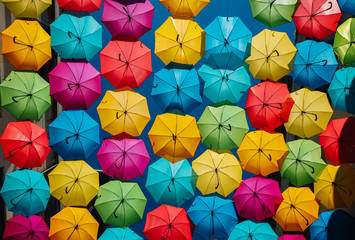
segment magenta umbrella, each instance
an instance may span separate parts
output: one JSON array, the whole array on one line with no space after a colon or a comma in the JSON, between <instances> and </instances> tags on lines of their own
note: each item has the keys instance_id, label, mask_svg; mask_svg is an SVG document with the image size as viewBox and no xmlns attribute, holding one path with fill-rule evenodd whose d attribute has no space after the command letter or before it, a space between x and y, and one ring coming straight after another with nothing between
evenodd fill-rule
<instances>
[{"instance_id":1,"label":"magenta umbrella","mask_svg":"<svg viewBox=\"0 0 355 240\"><path fill-rule=\"evenodd\" d=\"M124 38L133 38L138 39L144 34L151 29L152 25L152 21L154 9L153 5L147 0L142 3L136 3L126 6L114 0L104 0L104 7L102 17L102 21L107 28L110 32L113 37Z\"/></svg>"},{"instance_id":2,"label":"magenta umbrella","mask_svg":"<svg viewBox=\"0 0 355 240\"><path fill-rule=\"evenodd\" d=\"M2 239L7 240L13 240L17 239L26 240L38 240L36 239L46 240L48 239L49 229L41 216L33 215L28 218L21 215L17 215L6 222L6 225Z\"/></svg>"},{"instance_id":3,"label":"magenta umbrella","mask_svg":"<svg viewBox=\"0 0 355 240\"><path fill-rule=\"evenodd\" d=\"M277 181L257 176L242 181L240 185L237 189L232 199L235 203L236 208L239 216L250 219L260 221L270 217L274 216L276 211L283 200L283 198Z\"/></svg>"},{"instance_id":4,"label":"magenta umbrella","mask_svg":"<svg viewBox=\"0 0 355 240\"><path fill-rule=\"evenodd\" d=\"M306 238L302 235L297 235L285 234L281 236L278 240L306 240Z\"/></svg>"}]
</instances>

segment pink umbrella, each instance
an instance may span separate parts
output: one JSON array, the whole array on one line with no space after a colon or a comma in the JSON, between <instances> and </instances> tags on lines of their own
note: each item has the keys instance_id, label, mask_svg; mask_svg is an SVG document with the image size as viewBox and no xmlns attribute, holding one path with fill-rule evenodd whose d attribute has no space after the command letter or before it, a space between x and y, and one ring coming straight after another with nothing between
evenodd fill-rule
<instances>
[{"instance_id":1,"label":"pink umbrella","mask_svg":"<svg viewBox=\"0 0 355 240\"><path fill-rule=\"evenodd\" d=\"M104 174L111 176L115 178L121 178L127 180L137 177L142 176L143 173L150 160L150 158L145 146L144 141L125 134L124 135L120 134L120 135L105 139L102 144L100 149L97 154L98 159L102 168Z\"/></svg>"},{"instance_id":2,"label":"pink umbrella","mask_svg":"<svg viewBox=\"0 0 355 240\"><path fill-rule=\"evenodd\" d=\"M126 6L120 3L115 0L104 0L104 8L102 17L102 21L107 28L109 30L113 37L126 38L133 38L138 39L144 34L151 29L152 25L152 21L154 9L153 5L147 0L142 3L136 3Z\"/></svg>"},{"instance_id":3,"label":"pink umbrella","mask_svg":"<svg viewBox=\"0 0 355 240\"><path fill-rule=\"evenodd\" d=\"M53 98L55 100L61 104L65 110L72 109L87 109L101 94L101 78L100 74L90 63L78 62L60 62L49 74L50 90L50 94Z\"/></svg>"},{"instance_id":4,"label":"pink umbrella","mask_svg":"<svg viewBox=\"0 0 355 240\"><path fill-rule=\"evenodd\" d=\"M283 200L283 198L279 186L278 182L274 180L261 177L253 177L242 181L240 185L237 189L233 197L238 214L240 216L254 220L260 221L270 217L274 216L276 211Z\"/></svg>"},{"instance_id":5,"label":"pink umbrella","mask_svg":"<svg viewBox=\"0 0 355 240\"><path fill-rule=\"evenodd\" d=\"M48 239L49 229L41 216L33 215L28 218L21 215L17 215L7 221L2 240L13 240L17 239L26 240L38 240L36 239L46 240Z\"/></svg>"},{"instance_id":6,"label":"pink umbrella","mask_svg":"<svg viewBox=\"0 0 355 240\"><path fill-rule=\"evenodd\" d=\"M302 235L297 235L285 234L281 236L278 240L306 240L306 238Z\"/></svg>"}]
</instances>

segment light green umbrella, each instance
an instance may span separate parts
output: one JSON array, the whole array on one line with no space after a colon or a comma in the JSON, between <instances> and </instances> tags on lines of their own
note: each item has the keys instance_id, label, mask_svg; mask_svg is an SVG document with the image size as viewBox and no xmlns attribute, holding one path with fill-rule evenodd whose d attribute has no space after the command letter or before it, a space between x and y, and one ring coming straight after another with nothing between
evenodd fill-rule
<instances>
[{"instance_id":1,"label":"light green umbrella","mask_svg":"<svg viewBox=\"0 0 355 240\"><path fill-rule=\"evenodd\" d=\"M338 27L335 35L333 47L334 51L342 63L342 64L346 65L351 64L355 64L355 30L354 32L355 26L355 18L350 18L347 20L342 24Z\"/></svg>"}]
</instances>

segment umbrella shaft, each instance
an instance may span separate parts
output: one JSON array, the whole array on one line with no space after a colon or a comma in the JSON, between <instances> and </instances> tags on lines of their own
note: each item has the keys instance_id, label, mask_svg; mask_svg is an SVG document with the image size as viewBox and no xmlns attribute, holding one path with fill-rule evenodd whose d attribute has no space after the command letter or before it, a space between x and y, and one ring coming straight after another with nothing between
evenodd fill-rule
<instances>
[{"instance_id":1,"label":"umbrella shaft","mask_svg":"<svg viewBox=\"0 0 355 240\"><path fill-rule=\"evenodd\" d=\"M33 50L33 45L26 44L18 42L16 42L16 40L17 36L15 36L13 37L13 41L15 44L22 45L28 47L30 47L31 51Z\"/></svg>"},{"instance_id":2,"label":"umbrella shaft","mask_svg":"<svg viewBox=\"0 0 355 240\"><path fill-rule=\"evenodd\" d=\"M29 141L31 142L27 142L26 144L20 146L13 149L8 152L9 157L13 157L12 152L14 152L18 150L23 148L28 145L32 145L32 141Z\"/></svg>"}]
</instances>

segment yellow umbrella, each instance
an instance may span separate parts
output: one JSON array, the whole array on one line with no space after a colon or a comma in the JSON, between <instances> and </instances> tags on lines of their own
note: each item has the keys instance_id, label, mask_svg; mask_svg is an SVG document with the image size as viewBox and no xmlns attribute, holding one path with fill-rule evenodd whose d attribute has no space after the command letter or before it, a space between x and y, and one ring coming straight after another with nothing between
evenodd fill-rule
<instances>
[{"instance_id":1,"label":"yellow umbrella","mask_svg":"<svg viewBox=\"0 0 355 240\"><path fill-rule=\"evenodd\" d=\"M127 133L133 136L139 136L143 130L150 119L150 116L146 98L138 93L127 87L122 89L111 90L107 91L101 102L97 108L102 128L106 131L113 135L119 134L123 132Z\"/></svg>"},{"instance_id":2,"label":"yellow umbrella","mask_svg":"<svg viewBox=\"0 0 355 240\"><path fill-rule=\"evenodd\" d=\"M263 130L255 130L257 131L250 132L246 134L237 152L244 170L252 173L257 175L261 175L265 176L272 173L280 170L284 161L287 156L289 152L285 142L283 134L274 132L267 132Z\"/></svg>"},{"instance_id":3,"label":"yellow umbrella","mask_svg":"<svg viewBox=\"0 0 355 240\"><path fill-rule=\"evenodd\" d=\"M96 240L98 232L99 224L86 208L65 207L65 208L55 215L50 219L50 225L49 238L52 240L64 240L62 239L71 240L77 240L81 239L90 240Z\"/></svg>"},{"instance_id":4,"label":"yellow umbrella","mask_svg":"<svg viewBox=\"0 0 355 240\"><path fill-rule=\"evenodd\" d=\"M254 78L265 80L268 79L275 81L277 81L284 76L292 71L295 57L297 50L293 44L290 40L287 34L283 32L272 31L265 28L264 30L252 38L251 51L250 57L245 60L249 65L249 69Z\"/></svg>"},{"instance_id":5,"label":"yellow umbrella","mask_svg":"<svg viewBox=\"0 0 355 240\"><path fill-rule=\"evenodd\" d=\"M282 227L284 231L303 231L318 219L319 204L315 196L311 190L307 187L302 187L298 188L294 187L288 187L282 194L284 200L280 205L273 219Z\"/></svg>"},{"instance_id":6,"label":"yellow umbrella","mask_svg":"<svg viewBox=\"0 0 355 240\"><path fill-rule=\"evenodd\" d=\"M78 161L62 161L48 174L50 189L50 194L62 202L66 206L87 206L88 204L97 194L99 186L99 174L84 161L82 159Z\"/></svg>"},{"instance_id":7,"label":"yellow umbrella","mask_svg":"<svg viewBox=\"0 0 355 240\"><path fill-rule=\"evenodd\" d=\"M208 149L201 155L192 162L192 167L194 171L198 174L198 177L196 185L197 187L203 195L217 192L218 193L226 197L234 190L239 186L242 179L242 169L239 162L235 156L229 152L230 153L218 153Z\"/></svg>"},{"instance_id":8,"label":"yellow umbrella","mask_svg":"<svg viewBox=\"0 0 355 240\"><path fill-rule=\"evenodd\" d=\"M174 62L184 64L191 64L193 65L201 59L205 54L205 33L201 27L195 22L191 20L181 19L176 19L169 17L155 32L155 53L167 66L170 62Z\"/></svg>"},{"instance_id":9,"label":"yellow umbrella","mask_svg":"<svg viewBox=\"0 0 355 240\"><path fill-rule=\"evenodd\" d=\"M50 48L51 39L50 37L37 21L33 21L21 20L16 19L8 28L1 32L2 46L2 53L11 63L17 70L33 70L38 71L47 61L51 59L51 46Z\"/></svg>"},{"instance_id":10,"label":"yellow umbrella","mask_svg":"<svg viewBox=\"0 0 355 240\"><path fill-rule=\"evenodd\" d=\"M196 17L199 12L208 4L209 4L210 0L159 0L172 14L175 17Z\"/></svg>"},{"instance_id":11,"label":"yellow umbrella","mask_svg":"<svg viewBox=\"0 0 355 240\"><path fill-rule=\"evenodd\" d=\"M51 0L2 0L2 1L6 6L13 14L16 18L21 18L19 17L26 18L36 18L45 10L50 6L51 6L52 2Z\"/></svg>"},{"instance_id":12,"label":"yellow umbrella","mask_svg":"<svg viewBox=\"0 0 355 240\"><path fill-rule=\"evenodd\" d=\"M292 107L288 122L284 124L287 132L298 136L302 138L309 138L326 130L326 128L333 113L332 107L330 105L326 93L325 93L307 88L303 88L290 94L295 103Z\"/></svg>"},{"instance_id":13,"label":"yellow umbrella","mask_svg":"<svg viewBox=\"0 0 355 240\"><path fill-rule=\"evenodd\" d=\"M326 165L328 166L324 169L317 182L314 183L314 191L317 197L324 206L329 209L340 208L346 208L350 207L355 200L355 184L354 186L355 178L355 170L351 167L346 165L340 166Z\"/></svg>"},{"instance_id":14,"label":"yellow umbrella","mask_svg":"<svg viewBox=\"0 0 355 240\"><path fill-rule=\"evenodd\" d=\"M187 115L183 116L175 114L165 113L157 116L155 121L153 125L148 134L155 155L156 155L168 160L173 163L184 159L193 157L195 153L197 147L201 139L201 137L194 117Z\"/></svg>"}]
</instances>

